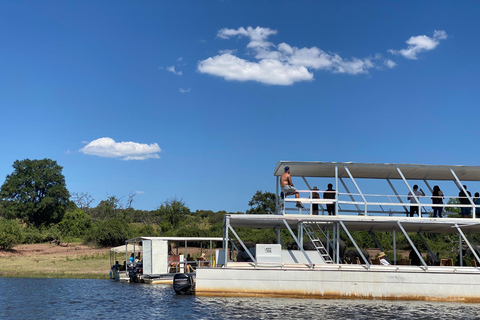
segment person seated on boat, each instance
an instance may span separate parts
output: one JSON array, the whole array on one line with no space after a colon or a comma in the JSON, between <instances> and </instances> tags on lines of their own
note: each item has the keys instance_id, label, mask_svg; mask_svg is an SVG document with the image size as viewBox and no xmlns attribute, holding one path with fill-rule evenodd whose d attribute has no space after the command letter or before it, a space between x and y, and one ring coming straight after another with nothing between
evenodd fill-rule
<instances>
[{"instance_id":1,"label":"person seated on boat","mask_svg":"<svg viewBox=\"0 0 480 320\"><path fill-rule=\"evenodd\" d=\"M194 258L189 255L191 254L187 254L187 261L195 261L195 259ZM188 264L190 265L194 268L192 269L195 269L197 265L195 262L192 262Z\"/></svg>"},{"instance_id":2,"label":"person seated on boat","mask_svg":"<svg viewBox=\"0 0 480 320\"><path fill-rule=\"evenodd\" d=\"M251 259L245 251L244 251L243 248L239 249L237 256L237 262L249 262L253 261Z\"/></svg>"},{"instance_id":3,"label":"person seated on boat","mask_svg":"<svg viewBox=\"0 0 480 320\"><path fill-rule=\"evenodd\" d=\"M280 180L281 190L285 196L294 194L296 198L300 198L299 193L293 184L290 173L290 169L287 165L284 168L284 173L281 175ZM297 202L295 207L301 208L303 207L301 203L302 202Z\"/></svg>"},{"instance_id":4,"label":"person seated on boat","mask_svg":"<svg viewBox=\"0 0 480 320\"><path fill-rule=\"evenodd\" d=\"M126 261L123 261L123 265L120 266L119 271L126 271Z\"/></svg>"},{"instance_id":5,"label":"person seated on boat","mask_svg":"<svg viewBox=\"0 0 480 320\"><path fill-rule=\"evenodd\" d=\"M141 258L140 253L138 253L136 259L135 257L135 262L138 263L138 262L142 262Z\"/></svg>"},{"instance_id":6,"label":"person seated on boat","mask_svg":"<svg viewBox=\"0 0 480 320\"><path fill-rule=\"evenodd\" d=\"M121 267L121 266L117 260L116 262L112 267L111 269L115 269L119 270Z\"/></svg>"},{"instance_id":7,"label":"person seated on boat","mask_svg":"<svg viewBox=\"0 0 480 320\"><path fill-rule=\"evenodd\" d=\"M187 254L187 256L185 266L185 271L186 273L190 273L194 272L195 269L194 269L192 264L188 262L190 261L194 261L192 257L191 258L190 254Z\"/></svg>"},{"instance_id":8,"label":"person seated on boat","mask_svg":"<svg viewBox=\"0 0 480 320\"><path fill-rule=\"evenodd\" d=\"M420 258L419 257L413 248L412 248L409 254L409 258L411 262L409 263L412 265L420 266L421 264Z\"/></svg>"},{"instance_id":9,"label":"person seated on boat","mask_svg":"<svg viewBox=\"0 0 480 320\"><path fill-rule=\"evenodd\" d=\"M134 253L131 253L131 256L129 258L129 263L133 264L134 262Z\"/></svg>"},{"instance_id":10,"label":"person seated on boat","mask_svg":"<svg viewBox=\"0 0 480 320\"><path fill-rule=\"evenodd\" d=\"M412 193L412 192L409 192L408 197L407 199L411 201L409 202L412 204L416 204L418 203L417 200L419 196L425 196L425 194L422 189L418 190L418 185L414 185L413 187L413 193L415 194L415 198ZM414 217L415 212L418 216L419 214L419 206L415 205L410 205L410 217Z\"/></svg>"},{"instance_id":11,"label":"person seated on boat","mask_svg":"<svg viewBox=\"0 0 480 320\"><path fill-rule=\"evenodd\" d=\"M336 192L333 188L333 186L330 182L327 186L327 190L324 193L323 198L326 199L335 199L336 197ZM326 204L328 215L335 215L335 205L333 204Z\"/></svg>"},{"instance_id":12,"label":"person seated on boat","mask_svg":"<svg viewBox=\"0 0 480 320\"><path fill-rule=\"evenodd\" d=\"M200 257L196 259L198 260L196 261L199 261L199 266L208 266L208 262L205 261L207 261L205 257L205 253L202 253Z\"/></svg>"},{"instance_id":13,"label":"person seated on boat","mask_svg":"<svg viewBox=\"0 0 480 320\"><path fill-rule=\"evenodd\" d=\"M387 266L390 265L390 264L386 258L385 259L386 255L384 252L380 252L380 253L378 257L380 260L380 264L383 265Z\"/></svg>"}]
</instances>

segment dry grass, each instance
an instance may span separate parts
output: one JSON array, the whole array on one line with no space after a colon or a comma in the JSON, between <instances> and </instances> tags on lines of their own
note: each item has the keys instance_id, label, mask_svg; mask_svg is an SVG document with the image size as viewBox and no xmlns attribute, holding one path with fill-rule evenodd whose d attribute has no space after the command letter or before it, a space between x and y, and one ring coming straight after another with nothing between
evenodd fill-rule
<instances>
[{"instance_id":1,"label":"dry grass","mask_svg":"<svg viewBox=\"0 0 480 320\"><path fill-rule=\"evenodd\" d=\"M38 244L34 245L23 245L15 247L12 251L5 252L0 251L0 264L1 262L0 276L7 277L24 277L47 278L76 278L107 279L110 268L109 248L94 249L79 245L60 246L49 244Z\"/></svg>"}]
</instances>

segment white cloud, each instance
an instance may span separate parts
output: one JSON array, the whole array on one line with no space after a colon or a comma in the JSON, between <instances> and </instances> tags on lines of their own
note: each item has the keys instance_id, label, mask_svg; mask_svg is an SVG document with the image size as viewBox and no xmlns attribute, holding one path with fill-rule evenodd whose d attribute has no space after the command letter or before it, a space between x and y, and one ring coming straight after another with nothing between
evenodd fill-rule
<instances>
[{"instance_id":1,"label":"white cloud","mask_svg":"<svg viewBox=\"0 0 480 320\"><path fill-rule=\"evenodd\" d=\"M387 51L395 55L400 55L407 59L416 60L418 59L417 55L422 52L432 50L436 48L440 42L440 40L445 40L448 36L446 32L442 30L436 31L435 29L433 37L429 37L425 35L413 36L409 38L406 42L408 46L406 49L396 50L391 49Z\"/></svg>"},{"instance_id":2,"label":"white cloud","mask_svg":"<svg viewBox=\"0 0 480 320\"><path fill-rule=\"evenodd\" d=\"M190 88L186 89L183 88L179 88L179 92L182 93L187 93L191 91L191 89Z\"/></svg>"},{"instance_id":3,"label":"white cloud","mask_svg":"<svg viewBox=\"0 0 480 320\"><path fill-rule=\"evenodd\" d=\"M389 68L391 69L397 66L397 64L393 61L389 59L388 59L384 61L385 65Z\"/></svg>"},{"instance_id":4,"label":"white cloud","mask_svg":"<svg viewBox=\"0 0 480 320\"><path fill-rule=\"evenodd\" d=\"M199 72L220 76L228 80L247 81L249 80L272 85L290 85L299 81L307 81L313 79L313 74L308 71L306 67L290 65L274 59L264 59L258 62L250 62L232 55L228 53L209 58L199 63L198 68Z\"/></svg>"},{"instance_id":5,"label":"white cloud","mask_svg":"<svg viewBox=\"0 0 480 320\"><path fill-rule=\"evenodd\" d=\"M268 41L269 36L278 34L276 30L259 27L254 28L250 27L246 28L241 27L237 29L221 29L216 36L221 39L229 39L233 37L243 37L250 38L247 47L250 54L255 59L247 60L238 56L236 50L229 49L221 50L218 55L199 61L197 68L199 72L221 77L228 81L254 81L271 85L290 85L302 81L312 81L314 77L313 71L326 71L353 75L362 74L368 74L370 69L392 69L398 65L392 60L382 58L381 54L374 54L372 58L360 58L354 57L347 59L342 57L338 54L326 52L316 47L304 48L293 47L286 43L275 44ZM416 59L416 55L422 51L432 50L437 46L439 41L448 37L445 31L435 31L433 38L423 36L411 37L407 42L409 48L397 51L388 50L392 53L402 55L411 59Z\"/></svg>"},{"instance_id":6,"label":"white cloud","mask_svg":"<svg viewBox=\"0 0 480 320\"><path fill-rule=\"evenodd\" d=\"M176 75L182 75L182 71L176 71L174 66L169 66L168 68L167 66L167 71L169 71Z\"/></svg>"},{"instance_id":7,"label":"white cloud","mask_svg":"<svg viewBox=\"0 0 480 320\"><path fill-rule=\"evenodd\" d=\"M158 154L161 150L157 143L149 144L151 145L132 142L117 142L107 136L90 142L79 151L85 154L111 158L120 158L123 160L143 160L151 158L160 158Z\"/></svg>"}]
</instances>

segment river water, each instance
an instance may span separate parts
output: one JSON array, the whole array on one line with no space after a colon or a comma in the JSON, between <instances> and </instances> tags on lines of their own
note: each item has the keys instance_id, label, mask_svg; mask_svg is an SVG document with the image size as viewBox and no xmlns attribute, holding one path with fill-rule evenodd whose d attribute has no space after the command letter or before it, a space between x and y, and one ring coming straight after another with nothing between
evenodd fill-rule
<instances>
[{"instance_id":1,"label":"river water","mask_svg":"<svg viewBox=\"0 0 480 320\"><path fill-rule=\"evenodd\" d=\"M0 276L0 319L168 319L340 319L370 319L374 318L389 319L431 319L435 318L450 319L480 319L480 304L366 300L329 300L315 299L265 298L210 297L192 296L177 296L170 285L125 284L106 280L1 278Z\"/></svg>"}]
</instances>

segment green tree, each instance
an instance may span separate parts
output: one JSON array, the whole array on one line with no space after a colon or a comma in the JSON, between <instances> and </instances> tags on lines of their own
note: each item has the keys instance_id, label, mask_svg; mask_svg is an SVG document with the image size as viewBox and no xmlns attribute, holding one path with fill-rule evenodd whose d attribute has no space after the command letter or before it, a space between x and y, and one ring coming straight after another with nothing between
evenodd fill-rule
<instances>
[{"instance_id":1,"label":"green tree","mask_svg":"<svg viewBox=\"0 0 480 320\"><path fill-rule=\"evenodd\" d=\"M21 243L22 239L22 230L19 224L14 220L9 220L0 218L0 248L5 250L9 250L15 245Z\"/></svg>"},{"instance_id":2,"label":"green tree","mask_svg":"<svg viewBox=\"0 0 480 320\"><path fill-rule=\"evenodd\" d=\"M274 214L276 209L276 197L274 193L268 192L257 191L255 195L253 196L251 201L248 204L251 208L246 211L247 214Z\"/></svg>"},{"instance_id":3,"label":"green tree","mask_svg":"<svg viewBox=\"0 0 480 320\"><path fill-rule=\"evenodd\" d=\"M80 209L74 209L76 210L66 212L62 220L58 226L63 236L67 236L79 238L83 237L87 231L91 228L92 222L91 217Z\"/></svg>"},{"instance_id":4,"label":"green tree","mask_svg":"<svg viewBox=\"0 0 480 320\"><path fill-rule=\"evenodd\" d=\"M131 225L128 224L125 220L118 218L113 218L111 219L103 220L96 222L87 234L85 238L86 242L92 243L97 246L107 247L110 246L118 246L124 244L126 240L130 238L133 234Z\"/></svg>"},{"instance_id":5,"label":"green tree","mask_svg":"<svg viewBox=\"0 0 480 320\"><path fill-rule=\"evenodd\" d=\"M190 214L190 210L183 201L176 198L172 198L167 200L157 209L157 213L161 218L160 225L162 229L166 228L164 224L162 224L162 220L169 223L173 229L175 228Z\"/></svg>"},{"instance_id":6,"label":"green tree","mask_svg":"<svg viewBox=\"0 0 480 320\"><path fill-rule=\"evenodd\" d=\"M25 159L21 161L17 160L13 165L14 170L12 174L6 176L6 180L0 190L0 199L3 203L5 214L6 216L18 218L37 227L43 224L48 225L52 223L57 223L62 220L65 209L69 203L69 193L66 187L65 179L62 173L62 167L57 164L57 162L50 159L36 160Z\"/></svg>"}]
</instances>

